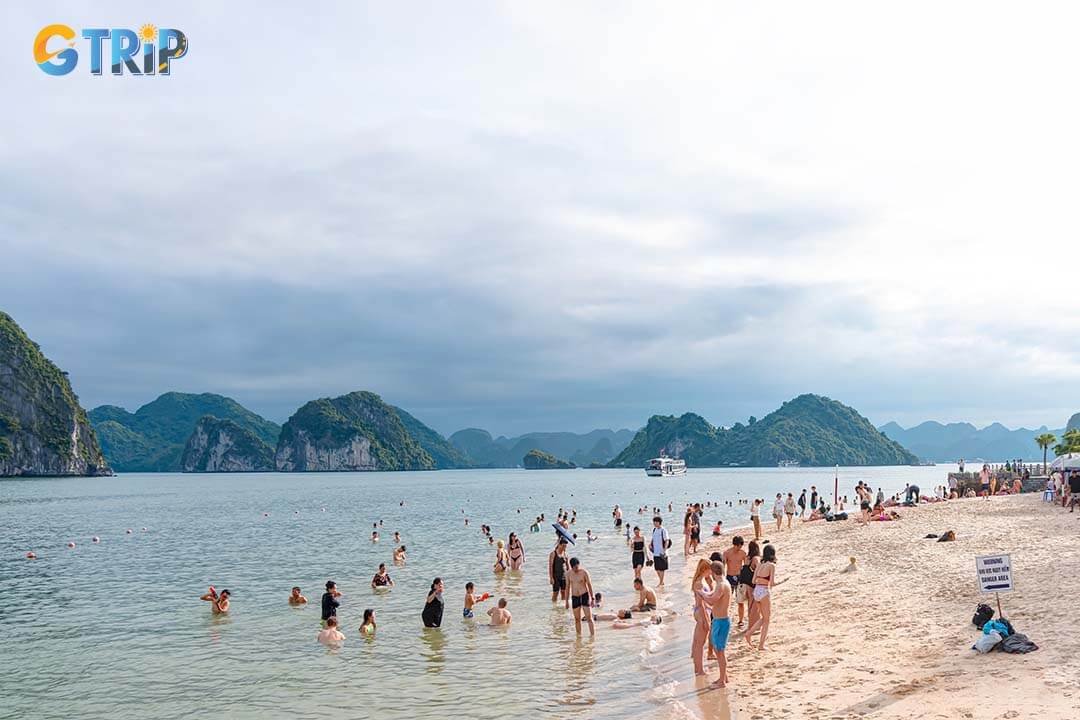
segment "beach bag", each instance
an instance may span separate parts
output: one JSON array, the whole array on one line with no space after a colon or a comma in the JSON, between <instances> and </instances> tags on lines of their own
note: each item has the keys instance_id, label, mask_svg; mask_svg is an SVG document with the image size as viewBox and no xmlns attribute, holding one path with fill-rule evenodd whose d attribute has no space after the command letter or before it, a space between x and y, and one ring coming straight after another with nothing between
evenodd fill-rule
<instances>
[{"instance_id":1,"label":"beach bag","mask_svg":"<svg viewBox=\"0 0 1080 720\"><path fill-rule=\"evenodd\" d=\"M1027 653L1038 649L1038 646L1034 643L1025 635L1018 633L1014 633L1002 641L999 649L1004 652L1009 653Z\"/></svg>"},{"instance_id":2,"label":"beach bag","mask_svg":"<svg viewBox=\"0 0 1080 720\"><path fill-rule=\"evenodd\" d=\"M994 614L993 608L983 602L978 605L971 622L978 628L983 628L985 624L993 618Z\"/></svg>"},{"instance_id":3,"label":"beach bag","mask_svg":"<svg viewBox=\"0 0 1080 720\"><path fill-rule=\"evenodd\" d=\"M1002 638L1000 634L996 632L991 632L987 634L981 635L973 646L973 649L981 653L989 653L996 645L1002 641Z\"/></svg>"}]
</instances>

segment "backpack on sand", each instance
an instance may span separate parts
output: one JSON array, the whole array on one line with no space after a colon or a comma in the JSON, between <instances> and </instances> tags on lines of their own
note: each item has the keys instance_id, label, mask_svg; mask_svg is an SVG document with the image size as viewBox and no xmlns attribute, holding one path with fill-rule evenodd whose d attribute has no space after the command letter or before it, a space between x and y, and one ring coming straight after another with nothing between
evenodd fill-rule
<instances>
[{"instance_id":1,"label":"backpack on sand","mask_svg":"<svg viewBox=\"0 0 1080 720\"><path fill-rule=\"evenodd\" d=\"M977 627L981 629L985 624L993 618L994 614L994 610L987 604L982 603L977 606L976 611L972 619L972 623Z\"/></svg>"}]
</instances>

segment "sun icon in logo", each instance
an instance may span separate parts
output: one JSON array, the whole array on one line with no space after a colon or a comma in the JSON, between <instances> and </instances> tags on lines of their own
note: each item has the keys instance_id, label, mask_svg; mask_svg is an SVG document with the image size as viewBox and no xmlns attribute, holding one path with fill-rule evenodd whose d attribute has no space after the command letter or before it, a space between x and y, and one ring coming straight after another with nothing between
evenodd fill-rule
<instances>
[{"instance_id":1,"label":"sun icon in logo","mask_svg":"<svg viewBox=\"0 0 1080 720\"><path fill-rule=\"evenodd\" d=\"M158 30L156 26L148 23L141 26L139 30L139 37L142 42L147 43L154 42L157 38Z\"/></svg>"}]
</instances>

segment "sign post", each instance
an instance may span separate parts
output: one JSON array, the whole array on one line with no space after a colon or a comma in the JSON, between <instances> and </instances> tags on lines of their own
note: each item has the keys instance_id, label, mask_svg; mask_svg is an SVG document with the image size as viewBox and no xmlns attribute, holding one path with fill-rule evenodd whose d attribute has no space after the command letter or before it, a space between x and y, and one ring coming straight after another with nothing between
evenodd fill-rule
<instances>
[{"instance_id":1,"label":"sign post","mask_svg":"<svg viewBox=\"0 0 1080 720\"><path fill-rule=\"evenodd\" d=\"M985 593L993 592L996 598L999 618L1003 616L1000 598L1000 592L1011 592L1013 588L1013 581L1010 554L975 556L977 576L980 592Z\"/></svg>"}]
</instances>

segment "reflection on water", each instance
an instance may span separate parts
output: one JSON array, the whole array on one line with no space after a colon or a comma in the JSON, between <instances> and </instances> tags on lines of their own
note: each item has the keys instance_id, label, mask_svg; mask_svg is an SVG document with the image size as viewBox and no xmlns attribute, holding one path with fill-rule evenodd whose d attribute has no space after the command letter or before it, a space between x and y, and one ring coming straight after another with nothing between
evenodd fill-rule
<instances>
[{"instance_id":1,"label":"reflection on water","mask_svg":"<svg viewBox=\"0 0 1080 720\"><path fill-rule=\"evenodd\" d=\"M734 501L706 511L706 524L722 519L728 529L747 522L737 498L832 484L832 470L697 470L658 485L639 471L459 471L430 473L151 475L0 482L0 630L5 668L0 677L0 719L142 715L167 720L203 715L261 718L369 717L377 707L380 720L472 718L491 720L540 715L546 718L639 718L677 701L693 717L722 710L725 694L690 695L690 685L674 699L655 696L656 686L689 670L682 560L676 549L661 603L674 611L660 627L617 631L599 621L595 639L576 637L570 612L551 602L546 567L553 534L528 532L533 517L542 512L552 519L560 506L577 509L579 537L590 527L600 540L574 546L609 611L633 604L629 550L610 520L613 505L622 504L629 522L647 527L650 514L636 515L638 505L674 506L664 517L679 549L682 503L707 498ZM891 494L910 482L931 488L944 470L940 468L840 469L842 488L864 479ZM338 614L347 641L334 653L317 644L321 589L332 578L344 594ZM478 529L488 523L500 539L515 531L526 547L525 571L493 574L494 550ZM379 562L390 564L392 545L368 540L373 523L387 539L399 530L410 555L407 565L393 567L394 589L376 592L369 584ZM419 612L433 576L446 580L446 606L442 629L422 629ZM470 580L493 596L470 622L461 618L464 584ZM217 617L199 598L210 584L232 590L231 612ZM486 610L505 596L514 619L509 629L488 628ZM374 637L361 639L358 630L365 607L375 609L379 628ZM291 586L299 585L311 602L292 608L286 602ZM467 508L471 526L465 527L457 508ZM23 559L29 549L40 559Z\"/></svg>"},{"instance_id":2,"label":"reflection on water","mask_svg":"<svg viewBox=\"0 0 1080 720\"><path fill-rule=\"evenodd\" d=\"M420 636L426 648L423 654L426 663L425 668L428 673L438 674L442 672L445 661L444 650L447 644L447 639L441 628L425 628L420 631Z\"/></svg>"}]
</instances>

